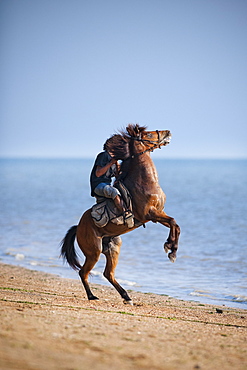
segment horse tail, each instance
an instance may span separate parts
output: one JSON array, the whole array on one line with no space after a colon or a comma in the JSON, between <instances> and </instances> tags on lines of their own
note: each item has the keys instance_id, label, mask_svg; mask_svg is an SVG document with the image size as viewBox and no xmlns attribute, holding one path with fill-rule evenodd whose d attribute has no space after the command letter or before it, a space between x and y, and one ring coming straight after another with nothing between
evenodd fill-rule
<instances>
[{"instance_id":1,"label":"horse tail","mask_svg":"<svg viewBox=\"0 0 247 370\"><path fill-rule=\"evenodd\" d=\"M75 270L81 269L82 267L79 262L78 259L75 249L74 244L75 238L76 236L77 226L72 226L67 232L64 238L61 243L61 256L62 256L64 260L66 260L69 265Z\"/></svg>"}]
</instances>

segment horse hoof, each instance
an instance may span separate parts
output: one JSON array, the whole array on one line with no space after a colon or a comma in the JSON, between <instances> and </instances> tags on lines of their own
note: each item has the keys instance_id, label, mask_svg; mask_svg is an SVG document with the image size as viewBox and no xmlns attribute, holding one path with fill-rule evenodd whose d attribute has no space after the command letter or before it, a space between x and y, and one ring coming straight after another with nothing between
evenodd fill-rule
<instances>
[{"instance_id":1,"label":"horse hoof","mask_svg":"<svg viewBox=\"0 0 247 370\"><path fill-rule=\"evenodd\" d=\"M134 306L133 305L133 301L131 300L124 300L123 303L126 304Z\"/></svg>"},{"instance_id":2,"label":"horse hoof","mask_svg":"<svg viewBox=\"0 0 247 370\"><path fill-rule=\"evenodd\" d=\"M91 302L91 300L99 300L99 298L95 296L91 296L88 298Z\"/></svg>"},{"instance_id":3,"label":"horse hoof","mask_svg":"<svg viewBox=\"0 0 247 370\"><path fill-rule=\"evenodd\" d=\"M165 245L167 244L164 244L164 247L165 253L168 253L170 249Z\"/></svg>"},{"instance_id":4,"label":"horse hoof","mask_svg":"<svg viewBox=\"0 0 247 370\"><path fill-rule=\"evenodd\" d=\"M168 257L173 264L176 260L176 257L171 254L173 253L169 253L168 256Z\"/></svg>"}]
</instances>

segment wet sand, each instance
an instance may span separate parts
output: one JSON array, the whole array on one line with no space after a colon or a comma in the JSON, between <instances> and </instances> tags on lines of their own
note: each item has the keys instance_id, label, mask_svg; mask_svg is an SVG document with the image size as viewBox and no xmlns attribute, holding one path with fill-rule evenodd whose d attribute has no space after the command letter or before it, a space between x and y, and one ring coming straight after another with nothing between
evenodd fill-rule
<instances>
[{"instance_id":1,"label":"wet sand","mask_svg":"<svg viewBox=\"0 0 247 370\"><path fill-rule=\"evenodd\" d=\"M130 292L134 305L125 305L116 291L110 287L93 284L94 293L99 297L99 301L88 301L79 280L63 279L54 275L26 269L10 265L0 264L0 369L66 369L71 370L81 369L85 370L124 369L215 369L247 369L247 311L223 306L215 306L173 299L167 296Z\"/></svg>"}]
</instances>

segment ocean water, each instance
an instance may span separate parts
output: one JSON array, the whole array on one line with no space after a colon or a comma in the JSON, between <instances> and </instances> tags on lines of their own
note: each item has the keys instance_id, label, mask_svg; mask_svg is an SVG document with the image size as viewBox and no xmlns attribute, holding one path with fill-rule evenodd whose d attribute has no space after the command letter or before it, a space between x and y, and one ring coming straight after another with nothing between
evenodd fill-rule
<instances>
[{"instance_id":1,"label":"ocean water","mask_svg":"<svg viewBox=\"0 0 247 370\"><path fill-rule=\"evenodd\" d=\"M126 289L169 295L176 298L243 308L247 309L247 160L176 160L154 159L159 175L159 181L167 196L166 209L167 214L174 217L182 229L176 263L172 264L164 253L163 245L167 238L169 230L160 224L147 223L146 228L141 228L122 236L123 243L116 273L116 277ZM78 223L82 213L94 203L94 198L90 197L89 182L89 175L94 159L0 159L0 262L12 264L57 274L61 276L78 279L78 274L60 260L60 242L69 228ZM103 254L94 269L90 281L96 283L110 285L102 276L105 260Z\"/></svg>"}]
</instances>

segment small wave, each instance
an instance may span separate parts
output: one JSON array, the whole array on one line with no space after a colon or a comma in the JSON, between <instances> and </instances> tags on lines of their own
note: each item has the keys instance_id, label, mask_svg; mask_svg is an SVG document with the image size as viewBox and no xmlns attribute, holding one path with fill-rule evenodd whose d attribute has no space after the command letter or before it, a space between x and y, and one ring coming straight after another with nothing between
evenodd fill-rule
<instances>
[{"instance_id":1,"label":"small wave","mask_svg":"<svg viewBox=\"0 0 247 370\"><path fill-rule=\"evenodd\" d=\"M125 285L132 286L138 286L136 282L129 281L125 280L118 279L118 282Z\"/></svg>"},{"instance_id":2,"label":"small wave","mask_svg":"<svg viewBox=\"0 0 247 370\"><path fill-rule=\"evenodd\" d=\"M106 281L107 280L104 276L103 273L96 270L92 270L90 273L90 275L95 276L101 278L101 279Z\"/></svg>"},{"instance_id":3,"label":"small wave","mask_svg":"<svg viewBox=\"0 0 247 370\"><path fill-rule=\"evenodd\" d=\"M196 290L188 294L191 296L204 297L210 297L211 299L211 296L210 292L202 290Z\"/></svg>"},{"instance_id":4,"label":"small wave","mask_svg":"<svg viewBox=\"0 0 247 370\"><path fill-rule=\"evenodd\" d=\"M32 266L41 266L50 268L55 267L60 267L59 265L55 264L51 264L48 262L39 261L35 260L33 260L28 263Z\"/></svg>"},{"instance_id":5,"label":"small wave","mask_svg":"<svg viewBox=\"0 0 247 370\"><path fill-rule=\"evenodd\" d=\"M239 295L240 296L233 296L233 297L232 301L241 303L242 302L247 302L247 296L243 296Z\"/></svg>"},{"instance_id":6,"label":"small wave","mask_svg":"<svg viewBox=\"0 0 247 370\"><path fill-rule=\"evenodd\" d=\"M30 264L32 266L40 266L41 264L39 262L35 261L31 261Z\"/></svg>"},{"instance_id":7,"label":"small wave","mask_svg":"<svg viewBox=\"0 0 247 370\"><path fill-rule=\"evenodd\" d=\"M117 279L120 284L123 284L129 286L138 286L136 282L126 280L118 279ZM96 276L102 279L102 280L109 281L103 276L105 275L101 274L103 273L96 270L92 270L90 273L91 275Z\"/></svg>"},{"instance_id":8,"label":"small wave","mask_svg":"<svg viewBox=\"0 0 247 370\"><path fill-rule=\"evenodd\" d=\"M202 290L195 290L188 294L191 296L198 297L200 300L200 297L203 297L210 300L221 302L228 302L228 304L231 302L242 304L246 304L247 300L247 296L242 295L226 296L219 294L215 294L208 292L210 291Z\"/></svg>"},{"instance_id":9,"label":"small wave","mask_svg":"<svg viewBox=\"0 0 247 370\"><path fill-rule=\"evenodd\" d=\"M24 260L25 256L24 254L18 253L15 255L15 260L20 261Z\"/></svg>"}]
</instances>

